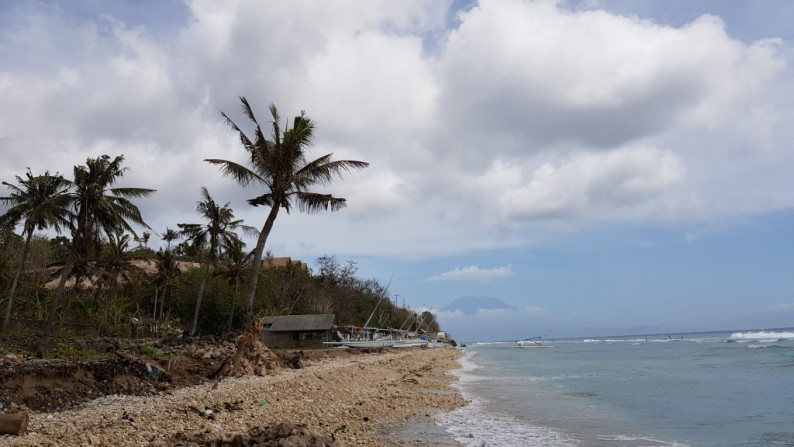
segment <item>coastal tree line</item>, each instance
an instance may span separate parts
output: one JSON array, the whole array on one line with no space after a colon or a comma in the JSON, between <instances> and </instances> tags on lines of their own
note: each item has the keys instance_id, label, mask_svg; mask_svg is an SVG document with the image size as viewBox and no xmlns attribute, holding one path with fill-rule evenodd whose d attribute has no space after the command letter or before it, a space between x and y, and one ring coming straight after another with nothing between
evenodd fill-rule
<instances>
[{"instance_id":1,"label":"coastal tree line","mask_svg":"<svg viewBox=\"0 0 794 447\"><path fill-rule=\"evenodd\" d=\"M60 174L26 172L13 183L3 182L10 194L0 197L0 202L9 207L0 217L0 285L4 333L11 318L47 320L52 331L63 322L90 324L109 334L120 334L129 329L129 321L179 324L191 334L220 334L248 328L256 316L266 314L337 313L337 322L360 324L374 315L373 322L386 327L418 327L438 331L438 326L431 314L418 315L389 301L387 288L373 280L358 280L354 262L341 263L331 255L317 259L318 271L313 272L296 263L262 268L267 240L281 209L288 213L295 207L304 212L336 211L346 205L345 199L312 191L347 172L368 167L368 162L331 159L331 153L309 161L306 153L314 138L314 122L303 112L284 128L276 106L270 105L270 134L267 138L248 101L241 96L242 111L254 129L250 136L222 111L223 118L238 135L246 154L246 165L223 159L204 160L219 167L221 174L254 191L255 197L248 200L248 205L265 208L267 214L261 227L250 226L235 218L230 203L218 204L204 186L196 208L200 222L175 224L178 229L165 228L160 235L166 246L154 251L147 246L153 230L146 223L135 202L156 193L150 188L117 186L126 171L124 155L88 158L85 164L75 166L71 180ZM240 236L241 232L257 237L256 247L248 252ZM39 233L46 230L59 235L48 239Z\"/></svg>"}]
</instances>

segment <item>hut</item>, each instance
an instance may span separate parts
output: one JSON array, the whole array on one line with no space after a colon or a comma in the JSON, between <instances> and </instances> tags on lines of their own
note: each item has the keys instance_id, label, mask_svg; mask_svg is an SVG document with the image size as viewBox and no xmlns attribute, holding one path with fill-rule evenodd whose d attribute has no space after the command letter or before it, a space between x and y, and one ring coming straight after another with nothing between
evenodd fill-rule
<instances>
[{"instance_id":1,"label":"hut","mask_svg":"<svg viewBox=\"0 0 794 447\"><path fill-rule=\"evenodd\" d=\"M265 317L262 324L261 340L267 346L273 348L320 348L324 347L323 341L331 341L335 314L315 314L313 315L290 315Z\"/></svg>"}]
</instances>

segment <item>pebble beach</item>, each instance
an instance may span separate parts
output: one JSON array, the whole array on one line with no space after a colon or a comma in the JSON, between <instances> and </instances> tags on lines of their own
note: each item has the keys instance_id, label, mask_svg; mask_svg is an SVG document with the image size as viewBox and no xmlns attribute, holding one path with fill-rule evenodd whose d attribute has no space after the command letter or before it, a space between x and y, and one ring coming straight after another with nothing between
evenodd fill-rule
<instances>
[{"instance_id":1,"label":"pebble beach","mask_svg":"<svg viewBox=\"0 0 794 447\"><path fill-rule=\"evenodd\" d=\"M67 411L31 414L25 435L0 437L0 445L23 446L76 446L93 445L116 446L159 446L190 445L197 440L230 438L237 434L254 432L264 427L286 424L317 436L318 441L296 445L323 445L366 446L420 445L418 440L406 440L396 435L406 424L427 423L435 414L466 405L465 401L450 384L455 378L448 372L459 367L460 350L452 348L432 348L388 351L318 360L294 370L281 370L269 375L236 377L179 389L153 396L107 396Z\"/></svg>"}]
</instances>

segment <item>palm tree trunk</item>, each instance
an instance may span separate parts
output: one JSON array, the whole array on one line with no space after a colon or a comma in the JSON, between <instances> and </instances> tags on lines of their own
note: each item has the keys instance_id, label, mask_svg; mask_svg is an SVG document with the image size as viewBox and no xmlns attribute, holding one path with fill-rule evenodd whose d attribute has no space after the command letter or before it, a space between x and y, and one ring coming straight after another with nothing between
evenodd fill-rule
<instances>
[{"instance_id":1,"label":"palm tree trunk","mask_svg":"<svg viewBox=\"0 0 794 447\"><path fill-rule=\"evenodd\" d=\"M226 330L230 333L232 331L234 312L234 308L235 308L239 285L239 281L236 277L234 284L233 291L232 300L230 308L230 314Z\"/></svg>"},{"instance_id":2,"label":"palm tree trunk","mask_svg":"<svg viewBox=\"0 0 794 447\"><path fill-rule=\"evenodd\" d=\"M157 307L158 301L159 287L156 283L155 285L155 295L153 313L153 320L156 320L157 314Z\"/></svg>"},{"instance_id":3,"label":"palm tree trunk","mask_svg":"<svg viewBox=\"0 0 794 447\"><path fill-rule=\"evenodd\" d=\"M206 262L204 268L200 285L196 304L194 312L194 315L192 327L190 334L191 338L195 334L199 317L201 303L202 301L205 288L209 274L210 262Z\"/></svg>"},{"instance_id":4,"label":"palm tree trunk","mask_svg":"<svg viewBox=\"0 0 794 447\"><path fill-rule=\"evenodd\" d=\"M57 313L57 309L63 298L66 283L69 275L74 265L74 259L76 255L73 248L70 252L67 258L66 263L62 272L60 281L51 305L48 318L50 324L54 323Z\"/></svg>"},{"instance_id":5,"label":"palm tree trunk","mask_svg":"<svg viewBox=\"0 0 794 447\"><path fill-rule=\"evenodd\" d=\"M163 287L163 293L161 297L160 298L160 310L159 317L155 317L158 322L163 322L164 310L164 304L167 297L170 285L170 282L167 278Z\"/></svg>"},{"instance_id":6,"label":"palm tree trunk","mask_svg":"<svg viewBox=\"0 0 794 447\"><path fill-rule=\"evenodd\" d=\"M248 288L246 298L246 311L243 322L244 326L243 329L247 330L253 322L253 308L258 282L262 259L266 242L278 214L280 208L276 200L268 216L261 232L260 232L252 261L251 270L249 274Z\"/></svg>"},{"instance_id":7,"label":"palm tree trunk","mask_svg":"<svg viewBox=\"0 0 794 447\"><path fill-rule=\"evenodd\" d=\"M32 227L28 232L23 250L22 257L18 268L14 278L12 284L8 298L7 306L1 332L6 332L10 318L12 309L12 305L19 279L24 268L30 249L30 243L33 233Z\"/></svg>"}]
</instances>

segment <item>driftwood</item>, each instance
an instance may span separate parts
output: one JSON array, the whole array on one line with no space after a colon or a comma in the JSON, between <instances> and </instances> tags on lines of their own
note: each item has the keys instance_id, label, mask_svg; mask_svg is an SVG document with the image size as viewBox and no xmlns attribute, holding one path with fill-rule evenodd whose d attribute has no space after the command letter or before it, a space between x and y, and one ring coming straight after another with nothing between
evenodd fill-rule
<instances>
[{"instance_id":1,"label":"driftwood","mask_svg":"<svg viewBox=\"0 0 794 447\"><path fill-rule=\"evenodd\" d=\"M0 434L22 435L25 431L28 423L28 418L27 414L17 413L11 414L0 414Z\"/></svg>"}]
</instances>

